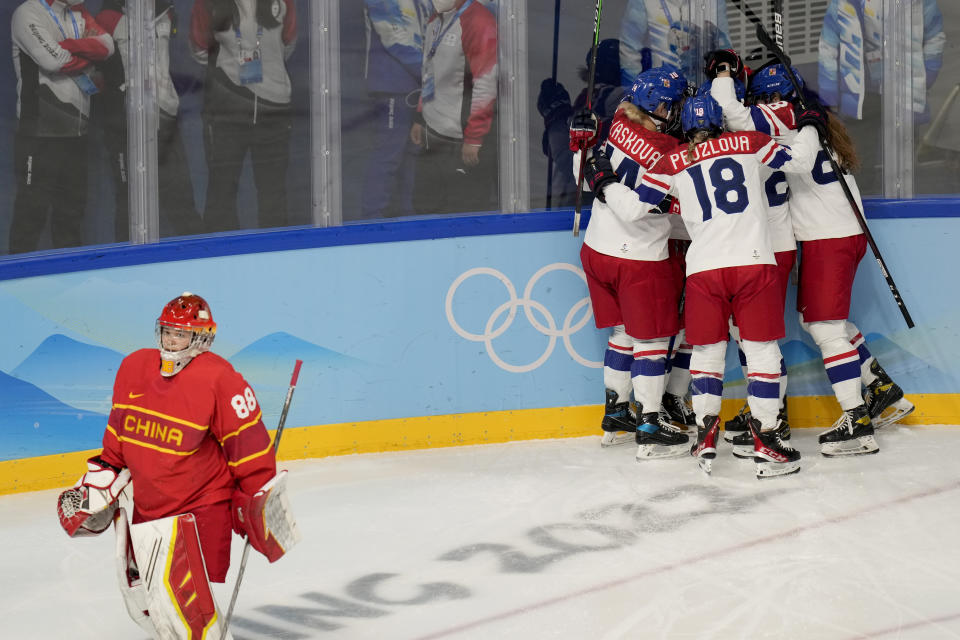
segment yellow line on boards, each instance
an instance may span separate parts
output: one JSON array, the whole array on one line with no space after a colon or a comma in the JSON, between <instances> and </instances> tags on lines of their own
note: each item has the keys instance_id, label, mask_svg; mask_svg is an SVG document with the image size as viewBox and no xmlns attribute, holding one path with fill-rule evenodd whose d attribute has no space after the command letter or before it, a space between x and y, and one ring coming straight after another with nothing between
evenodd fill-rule
<instances>
[{"instance_id":1,"label":"yellow line on boards","mask_svg":"<svg viewBox=\"0 0 960 640\"><path fill-rule=\"evenodd\" d=\"M570 407L484 412L345 423L289 428L285 432L278 458L287 460L317 458L340 455L408 450L540 439L564 438L599 435L603 409L602 404ZM100 450L88 450L28 458L0 461L0 495L72 486L85 470L84 461ZM907 397L918 407L900 425L960 425L960 394L912 394ZM839 407L832 396L807 396L788 398L789 419L792 428L829 428L839 414ZM738 411L744 402L739 399L725 399L723 403L723 418L728 419Z\"/></svg>"}]
</instances>

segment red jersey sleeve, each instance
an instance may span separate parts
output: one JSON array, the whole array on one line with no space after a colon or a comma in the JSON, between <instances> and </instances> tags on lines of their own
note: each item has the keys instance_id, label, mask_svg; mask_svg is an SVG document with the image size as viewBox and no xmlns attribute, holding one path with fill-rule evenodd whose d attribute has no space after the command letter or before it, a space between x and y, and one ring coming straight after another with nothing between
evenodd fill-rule
<instances>
[{"instance_id":1,"label":"red jersey sleeve","mask_svg":"<svg viewBox=\"0 0 960 640\"><path fill-rule=\"evenodd\" d=\"M296 42L297 36L297 30L296 7L293 0L285 0L286 10L282 27L282 42L286 45L291 45Z\"/></svg>"},{"instance_id":2,"label":"red jersey sleeve","mask_svg":"<svg viewBox=\"0 0 960 640\"><path fill-rule=\"evenodd\" d=\"M262 412L252 388L239 373L231 369L219 376L215 384L216 402L215 414L210 426L210 431L221 445L230 471L244 492L253 494L276 474L275 453L268 433L262 421Z\"/></svg>"},{"instance_id":3,"label":"red jersey sleeve","mask_svg":"<svg viewBox=\"0 0 960 640\"><path fill-rule=\"evenodd\" d=\"M211 17L207 3L201 0L194 1L191 13L190 36L190 44L194 55L202 54L206 55L210 51L214 49L216 41L211 24Z\"/></svg>"},{"instance_id":4,"label":"red jersey sleeve","mask_svg":"<svg viewBox=\"0 0 960 640\"><path fill-rule=\"evenodd\" d=\"M119 468L128 466L124 458L119 432L123 419L121 409L117 406L125 404L120 400L126 386L125 381L128 375L127 371L130 365L130 358L128 355L121 363L114 381L111 409L102 441L103 450L100 457L107 463Z\"/></svg>"},{"instance_id":5,"label":"red jersey sleeve","mask_svg":"<svg viewBox=\"0 0 960 640\"><path fill-rule=\"evenodd\" d=\"M463 50L473 81L470 110L463 136L464 143L482 145L484 140L492 125L497 94L497 30L496 19L488 9L478 4L474 4L461 16Z\"/></svg>"}]
</instances>

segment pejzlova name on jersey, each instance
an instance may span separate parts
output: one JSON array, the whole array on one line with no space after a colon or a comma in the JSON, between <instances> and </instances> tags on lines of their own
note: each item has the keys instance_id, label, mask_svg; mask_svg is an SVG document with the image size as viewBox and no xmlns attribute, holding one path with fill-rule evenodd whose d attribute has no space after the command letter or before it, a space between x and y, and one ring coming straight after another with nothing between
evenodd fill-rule
<instances>
[{"instance_id":1,"label":"pejzlova name on jersey","mask_svg":"<svg viewBox=\"0 0 960 640\"><path fill-rule=\"evenodd\" d=\"M671 153L669 159L675 172L702 160L708 159L712 157L732 153L751 153L751 136L747 134L739 134L710 139L697 145L693 152L692 161L688 161L686 150Z\"/></svg>"},{"instance_id":2,"label":"pejzlova name on jersey","mask_svg":"<svg viewBox=\"0 0 960 640\"><path fill-rule=\"evenodd\" d=\"M632 130L621 121L616 121L612 128L607 140L615 145L634 160L650 168L654 166L663 157L663 153L658 150L636 132Z\"/></svg>"}]
</instances>

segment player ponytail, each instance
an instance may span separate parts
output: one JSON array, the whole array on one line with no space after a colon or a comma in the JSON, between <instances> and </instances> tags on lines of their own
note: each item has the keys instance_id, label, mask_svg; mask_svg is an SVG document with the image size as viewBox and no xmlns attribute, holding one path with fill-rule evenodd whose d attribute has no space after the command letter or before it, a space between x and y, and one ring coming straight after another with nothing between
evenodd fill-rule
<instances>
[{"instance_id":1,"label":"player ponytail","mask_svg":"<svg viewBox=\"0 0 960 640\"><path fill-rule=\"evenodd\" d=\"M620 102L617 108L617 112L622 112L627 119L631 122L639 125L651 131L657 131L657 124L653 119L637 106L629 102Z\"/></svg>"},{"instance_id":2,"label":"player ponytail","mask_svg":"<svg viewBox=\"0 0 960 640\"><path fill-rule=\"evenodd\" d=\"M700 130L695 132L689 141L688 146L685 152L685 157L688 163L693 163L694 159L693 152L696 146L701 143L712 137L715 137L711 131L705 130Z\"/></svg>"},{"instance_id":3,"label":"player ponytail","mask_svg":"<svg viewBox=\"0 0 960 640\"><path fill-rule=\"evenodd\" d=\"M860 163L855 146L846 128L839 118L833 115L828 113L828 140L838 157L838 163L843 171L848 173L857 171L860 167Z\"/></svg>"}]
</instances>

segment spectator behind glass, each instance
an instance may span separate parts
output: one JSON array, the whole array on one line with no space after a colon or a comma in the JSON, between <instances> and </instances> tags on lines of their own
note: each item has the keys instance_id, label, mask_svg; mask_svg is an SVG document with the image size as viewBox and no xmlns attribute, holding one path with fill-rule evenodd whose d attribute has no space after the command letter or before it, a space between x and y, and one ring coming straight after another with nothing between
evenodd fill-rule
<instances>
[{"instance_id":1,"label":"spectator behind glass","mask_svg":"<svg viewBox=\"0 0 960 640\"><path fill-rule=\"evenodd\" d=\"M190 40L195 59L207 65L203 114L206 153L209 176L204 214L205 231L214 232L239 228L237 205L240 175L245 157L250 154L257 196L259 228L285 226L287 219L287 196L286 179L289 160L289 144L292 121L291 102L291 83L285 63L295 48L297 30L294 0L196 0L192 10Z\"/></svg>"},{"instance_id":2,"label":"spectator behind glass","mask_svg":"<svg viewBox=\"0 0 960 640\"><path fill-rule=\"evenodd\" d=\"M408 136L416 111L423 54L423 27L432 10L429 0L364 0L366 29L368 33L365 72L368 93L373 104L373 134L372 149L365 168L361 196L362 219L371 219L389 216L407 216L413 213L412 201L414 170L411 143Z\"/></svg>"},{"instance_id":3,"label":"spectator behind glass","mask_svg":"<svg viewBox=\"0 0 960 640\"><path fill-rule=\"evenodd\" d=\"M38 249L42 232L49 218L53 247L58 248L83 245L84 214L87 201L86 166L90 96L99 91L91 78L91 63L106 59L114 53L114 41L97 23L79 0L26 0L14 11L11 24L13 59L17 80L17 108L18 122L14 145L14 163L17 189L10 228L9 253L21 253Z\"/></svg>"},{"instance_id":4,"label":"spectator behind glass","mask_svg":"<svg viewBox=\"0 0 960 640\"><path fill-rule=\"evenodd\" d=\"M620 27L620 59L622 67L621 85L630 86L641 71L666 64L676 67L693 83L700 75L703 59L702 54L712 50L731 48L725 3L714 0L706 1L718 14L718 24L708 23L706 33L702 33L700 26L690 23L689 0L629 0Z\"/></svg>"},{"instance_id":5,"label":"spectator behind glass","mask_svg":"<svg viewBox=\"0 0 960 640\"><path fill-rule=\"evenodd\" d=\"M423 148L416 169L413 207L420 214L491 210L496 206L496 139L489 135L494 118L497 94L497 23L493 12L476 0L432 0L435 11L426 25L422 71L422 86L419 110L420 120L412 125L410 135L412 142Z\"/></svg>"},{"instance_id":6,"label":"spectator behind glass","mask_svg":"<svg viewBox=\"0 0 960 640\"><path fill-rule=\"evenodd\" d=\"M854 139L865 167L856 177L864 194L882 195L882 171L880 167L882 152L881 99L883 28L883 0L831 0L827 9L819 42L818 90L822 101L843 116L850 134ZM943 28L943 19L936 0L910 0L909 5L912 12L911 57L910 63L915 124L926 122L930 119L927 94L941 67L946 38Z\"/></svg>"},{"instance_id":7,"label":"spectator behind glass","mask_svg":"<svg viewBox=\"0 0 960 640\"><path fill-rule=\"evenodd\" d=\"M572 114L586 107L586 86L578 95L575 105L571 105L570 97L565 87L551 78L542 80L537 102L538 110L544 119L544 131L542 145L544 154L553 161L552 172L552 204L556 207L571 207L575 205L576 187L573 170L573 153L569 147L569 121ZM600 135L597 148L602 148L618 105L625 95L624 88L620 86L621 70L620 66L619 41L615 39L602 40L598 46L592 107L600 121ZM580 79L586 84L588 79L591 50L587 52L585 66L579 69ZM594 195L585 189L582 198L585 206L590 206Z\"/></svg>"},{"instance_id":8,"label":"spectator behind glass","mask_svg":"<svg viewBox=\"0 0 960 640\"><path fill-rule=\"evenodd\" d=\"M159 110L157 145L160 236L168 236L196 234L202 232L202 224L196 209L188 164L178 122L179 98L170 74L170 41L177 31L177 16L171 0L155 0L155 14L157 98ZM113 37L119 54L98 65L104 80L104 89L94 100L95 118L100 124L111 167L115 189L115 237L118 242L127 241L129 236L129 214L127 184L127 118L125 100L129 54L130 33L125 0L104 0L97 22Z\"/></svg>"}]
</instances>

